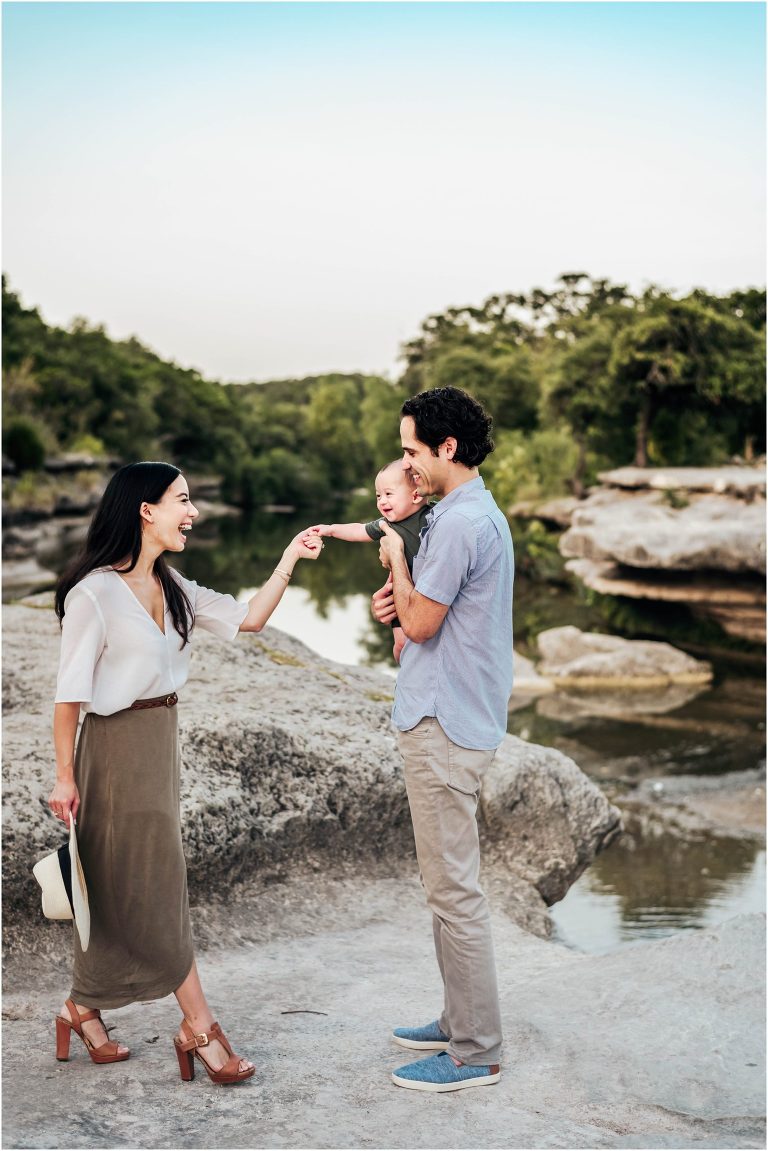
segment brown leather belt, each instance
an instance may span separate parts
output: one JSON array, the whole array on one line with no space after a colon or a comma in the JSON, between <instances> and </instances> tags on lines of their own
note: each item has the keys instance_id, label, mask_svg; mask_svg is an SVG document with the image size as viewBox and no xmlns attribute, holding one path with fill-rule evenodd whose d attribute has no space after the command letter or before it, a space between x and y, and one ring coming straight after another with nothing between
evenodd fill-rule
<instances>
[{"instance_id":1,"label":"brown leather belt","mask_svg":"<svg viewBox=\"0 0 768 1151\"><path fill-rule=\"evenodd\" d=\"M127 710L139 710L160 707L174 707L178 702L178 695L174 692L170 694L149 699L141 699L134 702Z\"/></svg>"}]
</instances>

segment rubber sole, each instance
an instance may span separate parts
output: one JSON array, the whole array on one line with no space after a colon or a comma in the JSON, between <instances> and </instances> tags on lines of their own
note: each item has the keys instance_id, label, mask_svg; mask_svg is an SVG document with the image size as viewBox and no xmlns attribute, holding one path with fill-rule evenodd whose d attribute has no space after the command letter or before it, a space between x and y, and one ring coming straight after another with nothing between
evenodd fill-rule
<instances>
[{"instance_id":1,"label":"rubber sole","mask_svg":"<svg viewBox=\"0 0 768 1151\"><path fill-rule=\"evenodd\" d=\"M449 1046L450 1040L440 1041L436 1040L428 1041L417 1041L399 1037L393 1033L392 1037L393 1041L401 1047L410 1050L441 1051L447 1050Z\"/></svg>"},{"instance_id":2,"label":"rubber sole","mask_svg":"<svg viewBox=\"0 0 768 1151\"><path fill-rule=\"evenodd\" d=\"M395 1084L404 1088L432 1092L449 1092L462 1089L494 1084L500 1080L500 1072L495 1074L452 1082L440 1083L434 1083L402 1078L392 1072L392 1079Z\"/></svg>"}]
</instances>

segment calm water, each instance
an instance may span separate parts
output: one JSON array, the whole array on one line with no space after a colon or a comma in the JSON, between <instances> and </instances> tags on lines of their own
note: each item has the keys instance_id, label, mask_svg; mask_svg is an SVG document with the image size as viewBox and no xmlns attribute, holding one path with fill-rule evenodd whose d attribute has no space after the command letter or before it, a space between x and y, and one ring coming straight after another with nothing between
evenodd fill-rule
<instances>
[{"instance_id":1,"label":"calm water","mask_svg":"<svg viewBox=\"0 0 768 1151\"><path fill-rule=\"evenodd\" d=\"M763 676L731 667L719 669L713 689L678 700L671 712L662 699L655 714L635 714L637 697L584 698L546 697L510 711L509 731L525 739L562 750L614 797L638 780L676 775L722 774L757 767L764 761L765 725L765 684ZM589 952L604 952L641 940L709 926L741 912L765 910L765 853L759 841L708 836L689 844L667 834L649 839L630 833L600 856L552 912L558 938L570 945ZM394 677L389 630L376 625L369 612L370 594L385 581L376 546L329 540L319 562L301 562L271 622L324 656L343 663L375 665ZM244 597L268 577L288 540L301 528L325 518L340 519L339 510L301 515L259 515L246 522L236 516L197 525L178 566L200 583ZM579 597L546 584L535 588L519 580L516 591L516 647L547 627L570 623L585 629L608 630L603 619ZM361 499L347 509L344 519L369 519L372 511L369 499ZM68 548L60 545L53 554L41 557L54 570L67 559Z\"/></svg>"}]
</instances>

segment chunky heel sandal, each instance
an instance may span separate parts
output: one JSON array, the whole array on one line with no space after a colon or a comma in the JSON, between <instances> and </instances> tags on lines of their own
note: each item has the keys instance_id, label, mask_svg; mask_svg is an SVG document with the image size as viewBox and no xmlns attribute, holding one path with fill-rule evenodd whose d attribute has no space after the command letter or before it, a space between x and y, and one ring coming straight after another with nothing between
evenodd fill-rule
<instances>
[{"instance_id":1,"label":"chunky heel sandal","mask_svg":"<svg viewBox=\"0 0 768 1151\"><path fill-rule=\"evenodd\" d=\"M212 1082L224 1085L238 1083L248 1079L254 1075L255 1068L240 1069L241 1058L234 1053L218 1023L213 1023L207 1032L196 1034L184 1018L181 1024L181 1030L185 1037L183 1042L176 1036L174 1040L182 1081L192 1081L194 1077L194 1055L198 1057ZM223 1067L216 1071L211 1068L201 1053L199 1049L208 1046L212 1040L218 1040L229 1057Z\"/></svg>"},{"instance_id":2,"label":"chunky heel sandal","mask_svg":"<svg viewBox=\"0 0 768 1151\"><path fill-rule=\"evenodd\" d=\"M56 1018L56 1058L60 1061L67 1061L69 1057L71 1035L73 1031L81 1038L93 1062L97 1064L107 1064L126 1060L130 1056L130 1051L120 1052L117 1042L108 1040L97 1048L82 1029L82 1023L95 1019L102 1021L100 1011L96 1009L89 1010L81 1014L71 999L67 999L65 1004L72 1018L68 1020L59 1014Z\"/></svg>"}]
</instances>

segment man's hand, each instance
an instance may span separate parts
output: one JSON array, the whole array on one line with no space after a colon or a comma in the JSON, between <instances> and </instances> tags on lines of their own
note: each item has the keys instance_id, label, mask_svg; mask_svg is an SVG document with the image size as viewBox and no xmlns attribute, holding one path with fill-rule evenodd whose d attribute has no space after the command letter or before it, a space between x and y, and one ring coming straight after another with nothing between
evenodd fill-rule
<instances>
[{"instance_id":1,"label":"man's hand","mask_svg":"<svg viewBox=\"0 0 768 1151\"><path fill-rule=\"evenodd\" d=\"M396 532L392 528L386 520L379 520L379 526L384 533L384 535L380 541L379 552L380 561L383 567L391 569L393 560L404 554L404 543L402 537Z\"/></svg>"},{"instance_id":2,"label":"man's hand","mask_svg":"<svg viewBox=\"0 0 768 1151\"><path fill-rule=\"evenodd\" d=\"M394 604L393 585L390 577L383 587L373 594L371 605L371 610L374 617L378 622L387 625L397 616Z\"/></svg>"}]
</instances>

